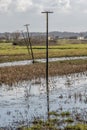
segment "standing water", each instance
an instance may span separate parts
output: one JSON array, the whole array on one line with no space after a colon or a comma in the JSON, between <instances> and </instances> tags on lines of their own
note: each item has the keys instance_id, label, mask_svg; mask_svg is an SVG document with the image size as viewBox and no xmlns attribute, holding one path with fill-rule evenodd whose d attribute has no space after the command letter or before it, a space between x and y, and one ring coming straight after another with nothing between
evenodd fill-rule
<instances>
[{"instance_id":1,"label":"standing water","mask_svg":"<svg viewBox=\"0 0 87 130\"><path fill-rule=\"evenodd\" d=\"M35 80L19 83L18 84L11 86L7 86L3 84L0 88L0 127L14 127L22 125L26 125L28 122L28 124L32 121L33 121L35 117L39 117L43 119L45 119L47 118L46 109L47 111L46 104L46 90L45 79L41 79L43 78ZM87 73L85 72L86 73L81 73L73 74L65 76L51 77L49 78L50 98L50 111L56 111L60 112L65 111L71 111L69 112L74 113L76 112L80 114L82 119L86 121L87 121Z\"/></svg>"},{"instance_id":2,"label":"standing water","mask_svg":"<svg viewBox=\"0 0 87 130\"><path fill-rule=\"evenodd\" d=\"M32 60L26 60L22 61L16 61L12 62L0 63L0 67L12 66L21 65L27 65L32 64ZM49 62L60 61L71 60L84 59L82 60L87 59L87 56L81 56L79 57L67 57L53 58L49 58ZM39 62L45 63L46 61L46 59L37 59L34 61Z\"/></svg>"}]
</instances>

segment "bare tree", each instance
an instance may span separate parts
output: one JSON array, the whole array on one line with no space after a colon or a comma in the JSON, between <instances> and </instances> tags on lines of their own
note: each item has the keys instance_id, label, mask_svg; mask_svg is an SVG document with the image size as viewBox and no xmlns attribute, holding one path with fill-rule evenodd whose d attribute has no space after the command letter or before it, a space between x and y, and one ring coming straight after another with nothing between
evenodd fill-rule
<instances>
[{"instance_id":1,"label":"bare tree","mask_svg":"<svg viewBox=\"0 0 87 130\"><path fill-rule=\"evenodd\" d=\"M9 42L10 38L10 34L7 32L5 32L4 35L6 42Z\"/></svg>"},{"instance_id":2,"label":"bare tree","mask_svg":"<svg viewBox=\"0 0 87 130\"><path fill-rule=\"evenodd\" d=\"M17 31L12 33L12 37L13 41L18 41L20 37L20 33L21 32Z\"/></svg>"}]
</instances>

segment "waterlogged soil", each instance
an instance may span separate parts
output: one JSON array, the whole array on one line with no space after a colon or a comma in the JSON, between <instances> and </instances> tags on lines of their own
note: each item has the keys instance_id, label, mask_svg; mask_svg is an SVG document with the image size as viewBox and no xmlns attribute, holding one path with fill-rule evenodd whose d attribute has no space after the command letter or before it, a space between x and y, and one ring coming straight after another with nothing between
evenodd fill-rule
<instances>
[{"instance_id":1,"label":"waterlogged soil","mask_svg":"<svg viewBox=\"0 0 87 130\"><path fill-rule=\"evenodd\" d=\"M39 79L25 82L21 82L10 87L5 85L4 84L0 86L0 127L2 127L7 128L5 127L11 128L12 126L12 128L23 125L30 124L35 118L40 117L40 119L47 119L47 111L46 92L46 88L45 79L41 78L39 78ZM50 77L49 79L50 99L50 111L56 111L59 113L66 111L69 111L74 119L75 121L74 115L79 115L79 120L82 122L87 122L87 72L83 72L85 73L78 73L65 76L60 76Z\"/></svg>"}]
</instances>

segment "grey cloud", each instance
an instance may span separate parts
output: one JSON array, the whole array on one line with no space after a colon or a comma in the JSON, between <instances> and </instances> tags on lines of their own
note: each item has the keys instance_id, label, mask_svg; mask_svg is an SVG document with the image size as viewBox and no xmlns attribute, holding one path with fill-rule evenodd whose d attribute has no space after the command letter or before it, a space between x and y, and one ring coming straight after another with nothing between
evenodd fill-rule
<instances>
[{"instance_id":1,"label":"grey cloud","mask_svg":"<svg viewBox=\"0 0 87 130\"><path fill-rule=\"evenodd\" d=\"M21 12L21 11L24 12L28 10L30 7L31 9L33 2L32 4L32 0L25 0L27 1L23 0L16 0L17 4L16 5L16 9Z\"/></svg>"},{"instance_id":2,"label":"grey cloud","mask_svg":"<svg viewBox=\"0 0 87 130\"><path fill-rule=\"evenodd\" d=\"M34 9L34 8L38 10L35 11L41 10L39 11L44 10L51 9L55 10L59 12L62 12L63 10L63 13L67 11L81 11L85 12L85 9L87 12L87 1L85 0L14 0L16 1L12 0L0 0L0 12L6 12L10 11L13 12L13 11L20 12L25 12L29 10Z\"/></svg>"},{"instance_id":3,"label":"grey cloud","mask_svg":"<svg viewBox=\"0 0 87 130\"><path fill-rule=\"evenodd\" d=\"M14 10L20 12L24 12L31 9L35 7L36 8L41 10L42 8L42 10L51 9L58 9L58 8L62 9L62 8L66 10L66 9L70 7L70 1L68 0L53 0L55 1L51 0L25 0L27 1L23 0L14 0L16 1L12 0L1 0L0 3L0 9L3 13L5 10L5 12L9 10L9 11L13 11ZM10 7L15 7L13 9Z\"/></svg>"},{"instance_id":4,"label":"grey cloud","mask_svg":"<svg viewBox=\"0 0 87 130\"><path fill-rule=\"evenodd\" d=\"M0 0L0 12L5 12L9 10L9 7L12 1L13 0Z\"/></svg>"},{"instance_id":5,"label":"grey cloud","mask_svg":"<svg viewBox=\"0 0 87 130\"><path fill-rule=\"evenodd\" d=\"M72 12L80 13L84 13L87 8L87 0L70 0L71 8L72 8Z\"/></svg>"},{"instance_id":6,"label":"grey cloud","mask_svg":"<svg viewBox=\"0 0 87 130\"><path fill-rule=\"evenodd\" d=\"M15 28L19 28L26 23L30 23L31 24L30 28L31 26L32 31L45 31L45 18L42 14L41 16L41 11L47 10L51 10L55 13L52 15L51 16L51 20L49 20L49 23L53 23L49 25L51 30L63 30L61 31L65 30L72 31L77 30L75 31L82 30L86 30L87 26L87 19L86 15L87 11L87 0L0 0L0 27L1 31L4 30L15 30ZM6 13L4 14L4 16L2 12ZM53 28L52 26L53 24Z\"/></svg>"}]
</instances>

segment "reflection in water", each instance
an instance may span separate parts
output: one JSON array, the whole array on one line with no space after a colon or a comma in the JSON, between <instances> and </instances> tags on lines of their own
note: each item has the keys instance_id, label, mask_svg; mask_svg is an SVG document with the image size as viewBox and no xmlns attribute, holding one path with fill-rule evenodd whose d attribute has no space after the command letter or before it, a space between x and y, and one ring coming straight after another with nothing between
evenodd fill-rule
<instances>
[{"instance_id":1,"label":"reflection in water","mask_svg":"<svg viewBox=\"0 0 87 130\"><path fill-rule=\"evenodd\" d=\"M25 60L21 61L16 61L12 62L0 63L0 67L11 66L19 65L23 65L32 64L32 60ZM49 62L57 61L70 60L83 59L87 59L87 56L81 56L77 57L65 57L53 58L49 58ZM46 61L46 59L36 59L37 62L41 62L45 63Z\"/></svg>"},{"instance_id":2,"label":"reflection in water","mask_svg":"<svg viewBox=\"0 0 87 130\"><path fill-rule=\"evenodd\" d=\"M46 119L46 89L45 80L43 79L36 79L38 80L34 80L17 84L17 85L11 87L3 85L0 88L0 127L8 126L11 127L9 126L15 127L13 126L21 125L26 124L24 125L31 124L28 122L30 122L36 117L40 117L44 119ZM55 77L50 77L49 79L50 97L50 110L54 110L59 112L64 111L69 111L72 113L80 113L82 119L87 121L87 80L86 73L82 73L78 74L74 74L65 76Z\"/></svg>"}]
</instances>

